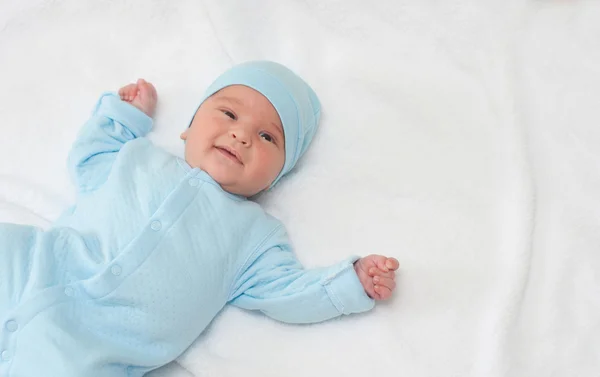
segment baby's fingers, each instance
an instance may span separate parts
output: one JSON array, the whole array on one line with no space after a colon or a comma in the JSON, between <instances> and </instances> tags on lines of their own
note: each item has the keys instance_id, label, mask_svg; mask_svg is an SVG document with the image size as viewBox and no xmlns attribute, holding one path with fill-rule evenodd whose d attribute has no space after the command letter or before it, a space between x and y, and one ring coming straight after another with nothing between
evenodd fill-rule
<instances>
[{"instance_id":1,"label":"baby's fingers","mask_svg":"<svg viewBox=\"0 0 600 377\"><path fill-rule=\"evenodd\" d=\"M121 99L122 100L131 102L137 95L138 88L137 84L128 84L120 89L118 93Z\"/></svg>"},{"instance_id":2,"label":"baby's fingers","mask_svg":"<svg viewBox=\"0 0 600 377\"><path fill-rule=\"evenodd\" d=\"M395 277L395 272L393 271L389 271L385 272L382 270L376 267L371 267L368 272L371 277L379 276L382 277L390 278L394 279Z\"/></svg>"},{"instance_id":3,"label":"baby's fingers","mask_svg":"<svg viewBox=\"0 0 600 377\"><path fill-rule=\"evenodd\" d=\"M395 280L392 278L388 278L376 276L373 278L373 282L375 286L382 286L387 288L391 291L395 290L396 285Z\"/></svg>"},{"instance_id":4,"label":"baby's fingers","mask_svg":"<svg viewBox=\"0 0 600 377\"><path fill-rule=\"evenodd\" d=\"M374 288L375 293L376 291L377 296L373 298L379 300L385 300L391 297L392 293L390 289L385 286L381 285L375 285Z\"/></svg>"},{"instance_id":5,"label":"baby's fingers","mask_svg":"<svg viewBox=\"0 0 600 377\"><path fill-rule=\"evenodd\" d=\"M142 95L147 99L156 99L157 95L155 87L149 82L145 81L145 80L140 78L137 82L137 85Z\"/></svg>"},{"instance_id":6,"label":"baby's fingers","mask_svg":"<svg viewBox=\"0 0 600 377\"><path fill-rule=\"evenodd\" d=\"M385 265L389 270L394 271L398 269L399 267L399 263L397 259L393 258L387 258Z\"/></svg>"},{"instance_id":7,"label":"baby's fingers","mask_svg":"<svg viewBox=\"0 0 600 377\"><path fill-rule=\"evenodd\" d=\"M399 262L394 258L380 257L375 260L378 268L385 272L397 270L399 266Z\"/></svg>"}]
</instances>

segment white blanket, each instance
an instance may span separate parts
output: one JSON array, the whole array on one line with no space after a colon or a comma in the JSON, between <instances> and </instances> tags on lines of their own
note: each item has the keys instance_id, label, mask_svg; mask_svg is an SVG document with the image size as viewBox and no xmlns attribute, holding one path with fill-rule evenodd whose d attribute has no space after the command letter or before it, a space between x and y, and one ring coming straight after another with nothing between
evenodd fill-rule
<instances>
[{"instance_id":1,"label":"white blanket","mask_svg":"<svg viewBox=\"0 0 600 377\"><path fill-rule=\"evenodd\" d=\"M268 1L199 0L162 1L0 0L0 220L47 226L75 197L64 166L69 147L100 93L143 77L157 85L159 108L151 140L175 154L183 153L178 135L186 126L206 85L230 64L252 59L272 59L290 66L314 86L324 105L322 126L312 148L295 173L260 201L287 224L300 258L308 267L332 263L352 254L381 253L399 258L401 265L395 298L367 314L309 326L286 326L262 316L228 307L178 362L151 374L155 377L212 376L491 376L594 376L600 375L600 18L600 3L589 1L447 1L272 0Z\"/></svg>"}]
</instances>

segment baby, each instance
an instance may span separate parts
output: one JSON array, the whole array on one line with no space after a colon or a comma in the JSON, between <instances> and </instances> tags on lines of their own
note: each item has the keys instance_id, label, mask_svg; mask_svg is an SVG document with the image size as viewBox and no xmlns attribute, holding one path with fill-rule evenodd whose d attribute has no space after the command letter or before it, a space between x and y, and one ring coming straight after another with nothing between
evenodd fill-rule
<instances>
[{"instance_id":1,"label":"baby","mask_svg":"<svg viewBox=\"0 0 600 377\"><path fill-rule=\"evenodd\" d=\"M274 186L292 168L307 149L316 130L321 106L313 90L292 71L274 62L249 62L230 68L209 87L188 128L180 136L185 142L185 160L159 149L143 137L150 131L157 100L155 88L143 79L100 97L92 116L84 126L69 155L69 167L78 192L76 203L48 230L13 224L0 224L0 375L10 377L48 376L75 377L101 377L140 376L177 358L203 331L226 304L262 312L275 319L291 323L310 323L372 309L374 300L388 299L395 287L396 259L382 256L352 257L326 268L304 269L295 258L283 225L248 198Z\"/></svg>"}]
</instances>

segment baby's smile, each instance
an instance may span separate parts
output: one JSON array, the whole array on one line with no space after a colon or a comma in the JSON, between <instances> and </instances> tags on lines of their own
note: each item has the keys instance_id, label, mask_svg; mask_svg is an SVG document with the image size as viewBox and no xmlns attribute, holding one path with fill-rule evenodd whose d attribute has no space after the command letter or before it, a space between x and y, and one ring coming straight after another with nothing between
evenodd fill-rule
<instances>
[{"instance_id":1,"label":"baby's smile","mask_svg":"<svg viewBox=\"0 0 600 377\"><path fill-rule=\"evenodd\" d=\"M241 157L239 153L232 148L227 146L215 146L215 149L229 160L234 162L243 166L244 164Z\"/></svg>"}]
</instances>

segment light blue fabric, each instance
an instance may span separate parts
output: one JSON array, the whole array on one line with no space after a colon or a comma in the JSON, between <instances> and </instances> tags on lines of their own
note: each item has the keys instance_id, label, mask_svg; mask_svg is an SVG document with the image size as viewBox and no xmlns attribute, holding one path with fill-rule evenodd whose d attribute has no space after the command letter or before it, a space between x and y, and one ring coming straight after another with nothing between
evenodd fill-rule
<instances>
[{"instance_id":1,"label":"light blue fabric","mask_svg":"<svg viewBox=\"0 0 600 377\"><path fill-rule=\"evenodd\" d=\"M271 186L272 187L286 174L294 167L300 158L307 150L317 130L321 111L321 104L314 90L301 78L288 68L278 63L267 61L250 61L233 66L217 78L209 87L201 100L200 105L211 95L228 86L235 85L243 85L254 89L264 95L271 103L278 113L283 126L285 141L285 162L283 168Z\"/></svg>"},{"instance_id":2,"label":"light blue fabric","mask_svg":"<svg viewBox=\"0 0 600 377\"><path fill-rule=\"evenodd\" d=\"M60 376L65 377L106 377L139 376L175 359L197 338L220 310L228 303L247 309L259 310L280 321L295 323L317 322L341 315L365 311L373 308L373 302L365 293L352 267L355 257L326 268L303 269L293 254L285 229L279 221L265 213L258 204L225 192L204 172L154 146L143 136L151 129L152 120L114 94L105 94L100 99L92 117L85 125L70 154L69 165L78 190L77 203L48 230L9 224L0 224L0 377Z\"/></svg>"}]
</instances>

